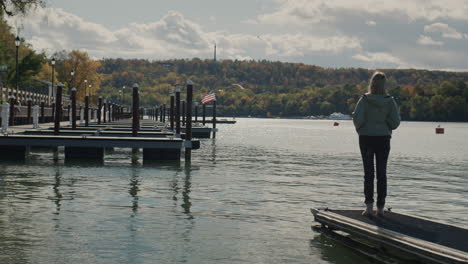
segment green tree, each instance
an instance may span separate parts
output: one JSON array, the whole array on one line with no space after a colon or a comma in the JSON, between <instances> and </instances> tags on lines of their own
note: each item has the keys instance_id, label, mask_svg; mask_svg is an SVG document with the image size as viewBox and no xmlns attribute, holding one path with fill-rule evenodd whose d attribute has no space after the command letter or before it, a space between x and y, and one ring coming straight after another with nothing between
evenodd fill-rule
<instances>
[{"instance_id":1,"label":"green tree","mask_svg":"<svg viewBox=\"0 0 468 264\"><path fill-rule=\"evenodd\" d=\"M446 81L444 81L436 91L436 94L439 94L446 97L451 96L455 96L460 95L461 91L459 87L454 83Z\"/></svg>"},{"instance_id":2,"label":"green tree","mask_svg":"<svg viewBox=\"0 0 468 264\"><path fill-rule=\"evenodd\" d=\"M326 101L321 103L320 108L321 114L326 115L330 115L333 111L333 107L334 109L333 105L329 102Z\"/></svg>"},{"instance_id":3,"label":"green tree","mask_svg":"<svg viewBox=\"0 0 468 264\"><path fill-rule=\"evenodd\" d=\"M445 103L445 99L444 97L440 95L436 95L430 99L430 106L432 119L438 121L445 121L447 118L447 111Z\"/></svg>"},{"instance_id":4,"label":"green tree","mask_svg":"<svg viewBox=\"0 0 468 264\"><path fill-rule=\"evenodd\" d=\"M466 114L466 103L464 99L460 96L456 96L452 97L447 97L444 102L447 113L448 119L449 121L466 120L467 115Z\"/></svg>"},{"instance_id":5,"label":"green tree","mask_svg":"<svg viewBox=\"0 0 468 264\"><path fill-rule=\"evenodd\" d=\"M9 16L13 16L19 14L25 14L32 8L38 7L39 6L43 6L44 8L46 1L42 0L0 0L0 15L4 13Z\"/></svg>"},{"instance_id":6,"label":"green tree","mask_svg":"<svg viewBox=\"0 0 468 264\"><path fill-rule=\"evenodd\" d=\"M426 120L429 116L429 100L427 97L417 96L410 100L410 110L409 115L410 119L415 120Z\"/></svg>"}]
</instances>

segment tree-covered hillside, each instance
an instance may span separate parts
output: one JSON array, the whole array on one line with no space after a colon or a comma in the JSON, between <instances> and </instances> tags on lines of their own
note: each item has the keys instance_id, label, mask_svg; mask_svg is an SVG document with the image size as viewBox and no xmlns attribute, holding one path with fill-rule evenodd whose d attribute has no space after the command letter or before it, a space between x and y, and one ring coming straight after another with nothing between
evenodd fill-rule
<instances>
[{"instance_id":1,"label":"tree-covered hillside","mask_svg":"<svg viewBox=\"0 0 468 264\"><path fill-rule=\"evenodd\" d=\"M119 90L124 86L128 87L137 82L142 88L142 103L149 105L168 103L169 95L176 85L182 84L189 79L196 83L196 94L201 95L214 88L218 96L219 111L222 115L233 116L292 117L296 116L327 115L333 112L351 113L360 95L366 92L368 81L373 71L365 69L331 69L297 63L288 63L264 61L238 61L226 60L220 61L202 60L196 58L189 60L173 60L159 61L112 59L103 59L99 72L103 75L102 90L119 101ZM468 73L447 72L443 71L380 69L387 74L388 80L387 85L389 93L394 96L400 105L402 117L407 120L417 120L464 121L468 120L468 89L466 83L468 79ZM130 103L129 88L123 99Z\"/></svg>"}]
</instances>

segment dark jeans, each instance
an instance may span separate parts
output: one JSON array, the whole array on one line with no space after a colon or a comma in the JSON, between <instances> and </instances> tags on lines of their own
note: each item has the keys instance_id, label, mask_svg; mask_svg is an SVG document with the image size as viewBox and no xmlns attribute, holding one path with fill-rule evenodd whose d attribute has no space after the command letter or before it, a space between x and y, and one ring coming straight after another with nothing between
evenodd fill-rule
<instances>
[{"instance_id":1,"label":"dark jeans","mask_svg":"<svg viewBox=\"0 0 468 264\"><path fill-rule=\"evenodd\" d=\"M387 162L390 150L390 136L359 136L359 142L364 168L364 186L365 202L366 204L374 202L374 155L376 160L377 182L377 207L383 208L385 204L385 200L387 193L387 178L386 176Z\"/></svg>"}]
</instances>

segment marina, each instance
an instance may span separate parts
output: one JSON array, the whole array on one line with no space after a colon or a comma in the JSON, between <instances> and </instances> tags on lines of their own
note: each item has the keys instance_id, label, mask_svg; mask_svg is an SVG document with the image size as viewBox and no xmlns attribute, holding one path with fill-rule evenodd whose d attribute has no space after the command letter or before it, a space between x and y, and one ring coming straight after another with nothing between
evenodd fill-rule
<instances>
[{"instance_id":1,"label":"marina","mask_svg":"<svg viewBox=\"0 0 468 264\"><path fill-rule=\"evenodd\" d=\"M463 0L439 1L331 1L90 1L0 0L0 264L143 264L148 263L251 264L468 264L468 54L466 50L468 5Z\"/></svg>"}]
</instances>

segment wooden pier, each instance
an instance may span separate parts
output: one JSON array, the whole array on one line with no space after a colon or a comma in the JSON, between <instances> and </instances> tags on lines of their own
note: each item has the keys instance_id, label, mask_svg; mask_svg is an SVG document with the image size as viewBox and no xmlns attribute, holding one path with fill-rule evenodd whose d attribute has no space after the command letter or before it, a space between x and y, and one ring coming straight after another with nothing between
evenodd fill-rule
<instances>
[{"instance_id":1,"label":"wooden pier","mask_svg":"<svg viewBox=\"0 0 468 264\"><path fill-rule=\"evenodd\" d=\"M384 217L368 217L362 216L362 210L346 210L312 209L315 220L322 225L315 229L337 241L383 263L409 263L440 264L444 263L463 264L468 264L468 230L460 227L444 224L421 218L393 212L386 212Z\"/></svg>"},{"instance_id":2,"label":"wooden pier","mask_svg":"<svg viewBox=\"0 0 468 264\"><path fill-rule=\"evenodd\" d=\"M6 121L10 120L10 127L2 122L2 131L0 135L0 159L11 160L24 160L32 148L51 149L57 154L57 147L64 147L65 160L79 159L104 160L105 149L122 148L132 149L133 154L143 149L143 161L158 160L180 160L181 152L185 151L185 161L191 161L191 150L200 149L200 141L196 138L209 138L213 129L205 127L192 127L191 117L193 84L189 81L187 85L187 97L186 108L183 112L184 127L180 123L180 108L177 112L176 121L177 130L170 129L166 123L165 108L163 104L160 121L156 120L155 112L150 111L151 115L149 119L144 119L146 110L139 107L139 93L137 83L133 88L133 101L131 113L123 113L123 107L107 102L100 97L98 103L97 114L93 114L92 110L89 106L89 97L85 98L85 108L80 111L80 124L77 124L76 89L71 89L70 104L68 108L68 115L64 115L65 110L62 101L62 84L57 84L57 93L55 104L53 108L53 126L41 124L43 128L39 128L37 105L34 117L28 112L26 123L35 120L32 127L20 126L12 126L15 122L15 115L8 115L15 110L8 111L8 104L2 107L2 118ZM68 116L69 122L64 125L63 116ZM180 104L180 88L178 94L177 103ZM12 98L10 106L15 105L15 98ZM122 119L127 116L131 116L131 119Z\"/></svg>"}]
</instances>

